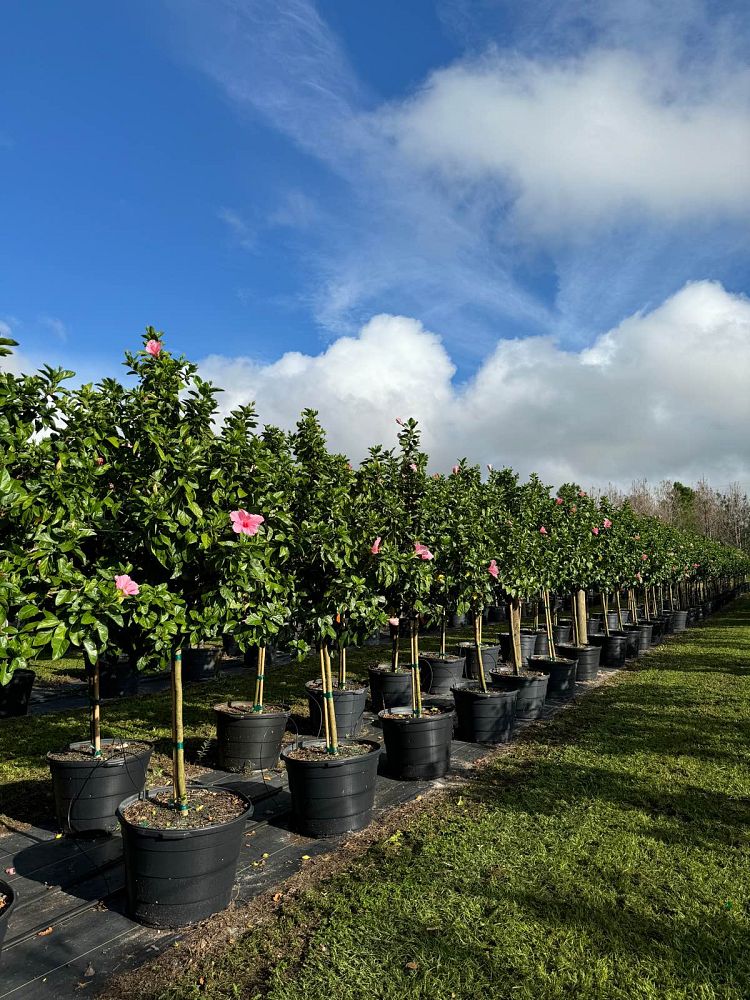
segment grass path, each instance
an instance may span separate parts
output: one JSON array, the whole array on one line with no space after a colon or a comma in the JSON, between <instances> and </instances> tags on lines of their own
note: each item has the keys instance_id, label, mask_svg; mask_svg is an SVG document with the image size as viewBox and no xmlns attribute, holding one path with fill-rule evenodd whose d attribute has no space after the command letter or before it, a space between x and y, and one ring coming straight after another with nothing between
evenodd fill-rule
<instances>
[{"instance_id":1,"label":"grass path","mask_svg":"<svg viewBox=\"0 0 750 1000\"><path fill-rule=\"evenodd\" d=\"M371 1000L463 1000L494 997L498 1000L647 1000L743 1000L750 995L750 601L748 595L718 617L660 649L548 725L539 726L511 751L480 771L468 790L435 801L402 831L372 849L344 873L284 904L267 927L253 929L217 957L197 961L173 986L152 988L161 1000L263 996L277 1000Z\"/></svg>"}]
</instances>

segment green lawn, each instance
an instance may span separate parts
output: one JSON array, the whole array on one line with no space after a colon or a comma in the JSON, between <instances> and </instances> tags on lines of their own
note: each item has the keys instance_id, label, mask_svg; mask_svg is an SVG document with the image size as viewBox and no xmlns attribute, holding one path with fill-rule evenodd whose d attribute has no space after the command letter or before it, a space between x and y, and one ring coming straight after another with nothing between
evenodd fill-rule
<instances>
[{"instance_id":1,"label":"green lawn","mask_svg":"<svg viewBox=\"0 0 750 1000\"><path fill-rule=\"evenodd\" d=\"M377 845L340 875L286 903L267 927L253 930L218 956L198 961L181 980L165 988L156 976L150 996L166 1000L260 996L281 1000L340 1000L344 998L565 1000L743 1000L750 993L750 600L748 596L723 614L655 652L552 722L532 729L513 751L480 770L476 781L454 794L434 801L400 833Z\"/></svg>"}]
</instances>

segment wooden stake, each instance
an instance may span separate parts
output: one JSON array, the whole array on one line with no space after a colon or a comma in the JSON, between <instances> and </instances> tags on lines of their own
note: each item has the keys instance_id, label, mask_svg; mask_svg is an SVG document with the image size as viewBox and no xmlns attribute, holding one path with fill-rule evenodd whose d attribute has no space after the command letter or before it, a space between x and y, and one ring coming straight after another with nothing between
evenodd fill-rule
<instances>
[{"instance_id":1,"label":"wooden stake","mask_svg":"<svg viewBox=\"0 0 750 1000\"><path fill-rule=\"evenodd\" d=\"M188 809L184 753L183 701L182 678L182 652L179 648L175 654L172 675L174 749L173 764L173 787L175 803L180 813L186 813Z\"/></svg>"}]
</instances>

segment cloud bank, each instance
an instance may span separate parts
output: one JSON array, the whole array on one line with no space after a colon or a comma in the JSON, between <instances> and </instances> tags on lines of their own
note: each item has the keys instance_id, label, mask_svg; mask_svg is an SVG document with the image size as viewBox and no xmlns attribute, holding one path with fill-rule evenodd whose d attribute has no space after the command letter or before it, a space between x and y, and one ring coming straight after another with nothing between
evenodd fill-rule
<instances>
[{"instance_id":1,"label":"cloud bank","mask_svg":"<svg viewBox=\"0 0 750 1000\"><path fill-rule=\"evenodd\" d=\"M750 418L750 302L714 282L690 283L651 312L634 314L578 352L565 351L550 336L498 341L471 381L454 383L455 367L440 337L411 317L375 315L355 337L341 337L319 355L289 353L267 366L245 357L208 356L200 364L201 374L226 389L220 400L225 411L254 398L262 421L292 428L302 407L318 408L332 446L359 460L371 443L395 443L395 417L416 416L420 421L433 469L445 471L462 455L475 462L509 465L524 475L535 470L553 485L571 478L587 485L628 484L635 478L676 478L690 482L705 474L717 487L737 479L750 489L750 458L746 439Z\"/></svg>"}]
</instances>

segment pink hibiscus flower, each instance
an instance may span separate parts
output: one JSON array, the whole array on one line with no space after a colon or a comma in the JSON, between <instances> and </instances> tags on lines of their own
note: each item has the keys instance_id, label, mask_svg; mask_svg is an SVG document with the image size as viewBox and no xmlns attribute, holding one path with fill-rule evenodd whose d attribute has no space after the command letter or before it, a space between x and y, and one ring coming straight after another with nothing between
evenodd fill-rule
<instances>
[{"instance_id":1,"label":"pink hibiscus flower","mask_svg":"<svg viewBox=\"0 0 750 1000\"><path fill-rule=\"evenodd\" d=\"M395 628L400 626L400 619L397 617L391 617L388 621L389 625Z\"/></svg>"},{"instance_id":2,"label":"pink hibiscus flower","mask_svg":"<svg viewBox=\"0 0 750 1000\"><path fill-rule=\"evenodd\" d=\"M382 540L381 536L377 536L370 550L373 555L377 555L380 551L381 541Z\"/></svg>"},{"instance_id":3,"label":"pink hibiscus flower","mask_svg":"<svg viewBox=\"0 0 750 1000\"><path fill-rule=\"evenodd\" d=\"M555 501L556 505L558 505L558 506L563 504L563 500L561 497L557 497Z\"/></svg>"},{"instance_id":4,"label":"pink hibiscus flower","mask_svg":"<svg viewBox=\"0 0 750 1000\"><path fill-rule=\"evenodd\" d=\"M592 532L594 535L598 535L599 533L599 528L595 526L592 528Z\"/></svg>"},{"instance_id":5,"label":"pink hibiscus flower","mask_svg":"<svg viewBox=\"0 0 750 1000\"><path fill-rule=\"evenodd\" d=\"M605 518L603 522L603 527L606 529L611 528L612 524L611 520Z\"/></svg>"},{"instance_id":6,"label":"pink hibiscus flower","mask_svg":"<svg viewBox=\"0 0 750 1000\"><path fill-rule=\"evenodd\" d=\"M499 570L495 559L492 559L489 564L488 571L490 575L497 579L499 575Z\"/></svg>"},{"instance_id":7,"label":"pink hibiscus flower","mask_svg":"<svg viewBox=\"0 0 750 1000\"><path fill-rule=\"evenodd\" d=\"M162 349L162 345L160 341L152 339L146 343L145 347L145 351L149 354L154 357L158 357Z\"/></svg>"},{"instance_id":8,"label":"pink hibiscus flower","mask_svg":"<svg viewBox=\"0 0 750 1000\"><path fill-rule=\"evenodd\" d=\"M428 547L418 542L414 542L414 548L415 554L423 560L428 561L433 559L434 557Z\"/></svg>"},{"instance_id":9,"label":"pink hibiscus flower","mask_svg":"<svg viewBox=\"0 0 750 1000\"><path fill-rule=\"evenodd\" d=\"M261 524L266 520L262 515L255 514L251 514L241 508L240 510L232 511L229 516L232 523L233 531L238 534L253 536L257 533Z\"/></svg>"},{"instance_id":10,"label":"pink hibiscus flower","mask_svg":"<svg viewBox=\"0 0 750 1000\"><path fill-rule=\"evenodd\" d=\"M548 533L546 527L542 526L541 528L540 526L540 534L545 535L549 534Z\"/></svg>"},{"instance_id":11,"label":"pink hibiscus flower","mask_svg":"<svg viewBox=\"0 0 750 1000\"><path fill-rule=\"evenodd\" d=\"M136 582L132 580L130 576L125 574L115 576L115 584L117 589L125 596L136 596L139 592L139 586Z\"/></svg>"}]
</instances>

